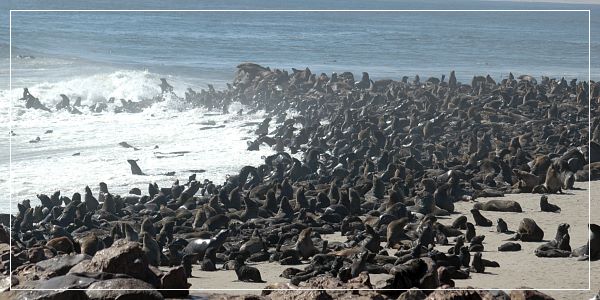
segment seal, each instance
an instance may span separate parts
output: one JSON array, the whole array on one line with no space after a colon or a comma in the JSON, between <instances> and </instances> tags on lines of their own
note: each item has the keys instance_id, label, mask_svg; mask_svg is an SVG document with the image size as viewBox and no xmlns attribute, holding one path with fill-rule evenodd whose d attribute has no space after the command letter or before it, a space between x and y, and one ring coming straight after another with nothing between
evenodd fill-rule
<instances>
[{"instance_id":1,"label":"seal","mask_svg":"<svg viewBox=\"0 0 600 300\"><path fill-rule=\"evenodd\" d=\"M99 250L103 248L103 246L102 241L98 238L96 234L92 233L88 234L79 240L80 247L81 253L86 254L92 256Z\"/></svg>"},{"instance_id":2,"label":"seal","mask_svg":"<svg viewBox=\"0 0 600 300\"><path fill-rule=\"evenodd\" d=\"M483 203L474 203L474 209L486 211L512 212L522 212L522 209L519 203L515 201L505 200L490 200Z\"/></svg>"},{"instance_id":3,"label":"seal","mask_svg":"<svg viewBox=\"0 0 600 300\"><path fill-rule=\"evenodd\" d=\"M467 229L466 225L467 221L467 217L465 216L460 216L454 220L451 226L452 228L459 229L463 229L463 230Z\"/></svg>"},{"instance_id":4,"label":"seal","mask_svg":"<svg viewBox=\"0 0 600 300\"><path fill-rule=\"evenodd\" d=\"M479 210L474 208L470 210L473 216L476 225L484 227L491 227L492 225L492 221L486 218L481 214Z\"/></svg>"},{"instance_id":5,"label":"seal","mask_svg":"<svg viewBox=\"0 0 600 300\"><path fill-rule=\"evenodd\" d=\"M498 218L497 223L497 227L496 225L497 232L502 233L507 233L509 232L507 224L502 218Z\"/></svg>"},{"instance_id":6,"label":"seal","mask_svg":"<svg viewBox=\"0 0 600 300\"><path fill-rule=\"evenodd\" d=\"M200 267L202 271L207 271L211 272L212 271L216 271L217 269L215 265L216 256L216 251L214 247L210 247L208 248L207 248L204 254L204 257Z\"/></svg>"},{"instance_id":7,"label":"seal","mask_svg":"<svg viewBox=\"0 0 600 300\"><path fill-rule=\"evenodd\" d=\"M93 195L89 186L86 186L85 189L85 193L84 200L88 211L94 211L98 208L99 204L99 203Z\"/></svg>"},{"instance_id":8,"label":"seal","mask_svg":"<svg viewBox=\"0 0 600 300\"><path fill-rule=\"evenodd\" d=\"M476 233L474 225L472 223L468 222L467 225L467 229L465 235L466 240L467 242L471 242L471 240L475 237Z\"/></svg>"},{"instance_id":9,"label":"seal","mask_svg":"<svg viewBox=\"0 0 600 300\"><path fill-rule=\"evenodd\" d=\"M571 256L580 258L580 260L584 260L588 259L594 261L600 259L600 226L596 224L589 224L589 230L590 234L588 242L583 246L579 247L572 251Z\"/></svg>"},{"instance_id":10,"label":"seal","mask_svg":"<svg viewBox=\"0 0 600 300\"><path fill-rule=\"evenodd\" d=\"M157 267L161 265L161 251L157 242L145 231L142 238L143 246L143 250L148 258L148 263L153 266Z\"/></svg>"},{"instance_id":11,"label":"seal","mask_svg":"<svg viewBox=\"0 0 600 300\"><path fill-rule=\"evenodd\" d=\"M212 231L226 226L230 220L230 218L222 214L219 214L214 216L207 219L202 228Z\"/></svg>"},{"instance_id":12,"label":"seal","mask_svg":"<svg viewBox=\"0 0 600 300\"><path fill-rule=\"evenodd\" d=\"M184 255L189 254L198 255L196 256L200 257L204 256L205 251L210 247L214 249L219 249L223 244L229 235L230 231L227 229L225 230L221 230L217 235L210 239L197 239L190 241L183 251Z\"/></svg>"},{"instance_id":13,"label":"seal","mask_svg":"<svg viewBox=\"0 0 600 300\"><path fill-rule=\"evenodd\" d=\"M560 177L559 170L559 169L555 164L551 164L547 171L545 181L543 186L545 187L546 192L551 193L562 193L563 182Z\"/></svg>"},{"instance_id":14,"label":"seal","mask_svg":"<svg viewBox=\"0 0 600 300\"><path fill-rule=\"evenodd\" d=\"M498 251L503 252L516 251L520 251L521 249L521 245L517 243L513 242L507 242L498 247Z\"/></svg>"},{"instance_id":15,"label":"seal","mask_svg":"<svg viewBox=\"0 0 600 300\"><path fill-rule=\"evenodd\" d=\"M297 241L295 245L295 249L299 252L303 259L307 259L315 254L319 253L318 249L315 247L311 238L312 229L313 228L309 227L302 230L299 235Z\"/></svg>"},{"instance_id":16,"label":"seal","mask_svg":"<svg viewBox=\"0 0 600 300\"><path fill-rule=\"evenodd\" d=\"M471 265L471 270L477 273L484 273L485 269L485 266L482 260L482 256L481 252L476 252L473 257L473 259Z\"/></svg>"},{"instance_id":17,"label":"seal","mask_svg":"<svg viewBox=\"0 0 600 300\"><path fill-rule=\"evenodd\" d=\"M351 266L351 278L355 278L356 277L364 270L367 263L367 260L369 256L369 251L363 251L357 255L357 259L353 261L352 265Z\"/></svg>"},{"instance_id":18,"label":"seal","mask_svg":"<svg viewBox=\"0 0 600 300\"><path fill-rule=\"evenodd\" d=\"M241 252L245 252L251 255L255 253L265 250L266 253L266 247L262 239L258 230L259 229L255 229L250 239L241 246L239 250Z\"/></svg>"},{"instance_id":19,"label":"seal","mask_svg":"<svg viewBox=\"0 0 600 300\"><path fill-rule=\"evenodd\" d=\"M245 265L245 262L247 255L240 253L236 258L236 262L235 271L239 281L248 282L261 283L266 282L262 280L260 272L257 268Z\"/></svg>"},{"instance_id":20,"label":"seal","mask_svg":"<svg viewBox=\"0 0 600 300\"><path fill-rule=\"evenodd\" d=\"M145 175L141 170L137 163L137 161L135 160L128 159L127 161L130 165L132 174L135 175Z\"/></svg>"},{"instance_id":21,"label":"seal","mask_svg":"<svg viewBox=\"0 0 600 300\"><path fill-rule=\"evenodd\" d=\"M560 207L556 205L552 204L548 202L548 198L546 195L542 195L540 199L540 207L541 211L546 212L555 212L560 213L561 211Z\"/></svg>"},{"instance_id":22,"label":"seal","mask_svg":"<svg viewBox=\"0 0 600 300\"><path fill-rule=\"evenodd\" d=\"M193 254L184 254L181 260L181 264L183 267L186 274L186 277L189 278L193 276L192 273L192 265L193 261L197 260L197 256Z\"/></svg>"},{"instance_id":23,"label":"seal","mask_svg":"<svg viewBox=\"0 0 600 300\"><path fill-rule=\"evenodd\" d=\"M568 231L570 225L565 223L561 223L558 227L555 239L549 242L538 247L534 252L536 256L541 257L568 257L571 255L570 238Z\"/></svg>"},{"instance_id":24,"label":"seal","mask_svg":"<svg viewBox=\"0 0 600 300\"><path fill-rule=\"evenodd\" d=\"M544 233L542 229L538 226L534 220L529 218L524 218L520 223L516 234L514 238L526 242L539 242L543 240Z\"/></svg>"},{"instance_id":25,"label":"seal","mask_svg":"<svg viewBox=\"0 0 600 300\"><path fill-rule=\"evenodd\" d=\"M410 238L406 235L404 231L404 226L408 223L409 219L405 217L391 222L388 224L386 237L387 241L387 248L396 248L402 240L410 240Z\"/></svg>"}]
</instances>

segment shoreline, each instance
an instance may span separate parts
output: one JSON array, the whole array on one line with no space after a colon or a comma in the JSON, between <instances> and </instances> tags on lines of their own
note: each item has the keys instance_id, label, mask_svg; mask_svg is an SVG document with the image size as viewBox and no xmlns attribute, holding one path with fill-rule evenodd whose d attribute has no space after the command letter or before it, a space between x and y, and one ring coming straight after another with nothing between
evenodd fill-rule
<instances>
[{"instance_id":1,"label":"shoreline","mask_svg":"<svg viewBox=\"0 0 600 300\"><path fill-rule=\"evenodd\" d=\"M552 240L559 222L554 215L538 214L540 193L549 194L549 202L561 205L560 221L570 222L573 253L586 239L582 232L588 220L577 220L583 207L565 201L576 199L582 204L579 181L588 178L585 166L597 158L597 147L581 153L578 146L586 147L579 130L586 130L586 89L593 88L592 96L597 98L600 87L583 82L527 77L510 77L499 82L488 76L474 77L470 85L458 83L453 71L449 77L374 81L365 72L359 81L350 73L317 75L308 70L281 71L249 63L239 65L231 89L202 91L189 94L184 100L197 107L225 110L233 100L269 114L255 131L257 138L249 143L248 151L271 145L278 153L266 157L263 165L244 167L221 185L190 177L165 188L150 184L147 191L136 190L122 196L109 193L110 187L100 185L100 193L66 197L40 197L43 207L32 208L22 202L12 227L15 241L16 287L50 284L55 288L68 283L66 276L87 277L79 271L90 270L113 279L93 280L86 287L114 284L130 289L144 284L160 289L222 283L228 278L235 280L235 272L197 273L200 278L186 276L185 254L201 259L206 249L195 245L200 237L216 247L216 256L209 259L218 266L231 263L237 268L258 266L265 279L272 280L282 267L298 267L289 287L324 287L431 288L486 284L495 280L482 274L475 260L455 267L456 255L444 259L436 250L446 253L461 232L450 229L459 212L475 223L468 211L476 201L517 199L524 211L518 214L481 211L496 224L495 217L502 215L515 232L523 216L533 217L545 234L539 243L522 242L523 249L516 254L493 251L507 235L476 225L477 234L486 235L484 244L470 243L467 251L519 271L525 266L513 260L537 259L531 251ZM404 232L396 249L383 247L390 238L388 224L406 224L394 230ZM582 267L571 258L551 258L547 267L556 272L569 266ZM536 283L546 280L543 274L519 272ZM45 260L64 265L60 272L50 272ZM301 258L305 265L283 264L284 259L294 261ZM115 273L124 273L136 279L113 278ZM593 179L599 179L595 164L591 169ZM291 119L287 115L291 108L299 112ZM384 293L386 297L398 298L398 293ZM303 153L299 160L287 153ZM161 268L149 267L157 259ZM82 253L76 259L65 253ZM567 195L553 195L561 188ZM268 126L272 121L277 124L274 131ZM465 274L473 280L459 280ZM593 128L600 128L596 117ZM561 130L568 125L575 130ZM164 298L172 295L161 291ZM192 263L192 271L200 266Z\"/></svg>"}]
</instances>

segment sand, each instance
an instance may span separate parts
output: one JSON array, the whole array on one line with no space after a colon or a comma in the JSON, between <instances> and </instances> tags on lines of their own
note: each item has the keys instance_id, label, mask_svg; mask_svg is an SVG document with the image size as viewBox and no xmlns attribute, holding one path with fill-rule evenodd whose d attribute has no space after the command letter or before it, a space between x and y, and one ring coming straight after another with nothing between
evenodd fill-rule
<instances>
[{"instance_id":1,"label":"sand","mask_svg":"<svg viewBox=\"0 0 600 300\"><path fill-rule=\"evenodd\" d=\"M456 287L467 287L512 289L525 287L539 289L587 289L583 291L543 291L557 299L588 299L594 296L600 288L600 273L592 273L592 289L588 292L588 261L579 261L575 258L539 258L534 255L534 251L541 243L521 242L522 250L518 252L498 252L496 248L512 235L495 232L496 219L500 217L506 221L510 230L516 230L520 221L526 217L532 218L545 231L544 240L550 240L554 238L559 223L570 223L571 248L575 248L585 244L588 237L588 183L575 183L576 190L570 190L561 195L549 195L549 202L561 206L561 213L551 213L541 212L539 208L540 195L528 194L514 194L499 198L479 198L481 202L494 199L514 200L520 203L524 213L482 212L484 216L493 221L494 227L476 227L476 233L485 235L483 258L496 261L500 264L500 268L486 268L486 272L482 274L473 273L468 280L456 280ZM204 295L208 293L245 294L258 294L267 283L247 283L238 281L234 271L226 271L206 272L200 271L198 265L194 265L193 278L188 279L194 289L255 289L249 290L191 291L192 295ZM282 266L277 263L262 263L253 265L260 270L263 279L268 283L289 281L279 276L283 270L290 266ZM599 208L597 204L600 188L600 181L591 182L592 208L592 223L600 223ZM467 216L472 223L472 217L469 211L475 202L455 202L456 211ZM325 236L330 241L346 241L338 232L337 234ZM461 214L455 214L448 218L439 219L441 223L448 224ZM385 278L390 275L371 275L372 282ZM600 261L591 262L592 272L600 267ZM437 246L441 249L447 249L448 247ZM294 266L302 269L304 266Z\"/></svg>"}]
</instances>

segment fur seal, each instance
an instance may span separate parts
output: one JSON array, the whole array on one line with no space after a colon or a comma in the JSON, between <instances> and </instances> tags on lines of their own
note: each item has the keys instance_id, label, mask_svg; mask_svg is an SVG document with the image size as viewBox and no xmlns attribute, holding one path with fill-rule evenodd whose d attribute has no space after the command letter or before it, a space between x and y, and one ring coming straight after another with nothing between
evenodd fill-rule
<instances>
[{"instance_id":1,"label":"fur seal","mask_svg":"<svg viewBox=\"0 0 600 300\"><path fill-rule=\"evenodd\" d=\"M490 200L483 203L478 203L474 204L474 209L486 211L490 211L511 212L522 212L522 209L519 203L515 201L505 200Z\"/></svg>"},{"instance_id":2,"label":"fur seal","mask_svg":"<svg viewBox=\"0 0 600 300\"><path fill-rule=\"evenodd\" d=\"M145 232L143 235L142 239L143 245L143 250L146 255L148 258L148 263L153 266L157 267L161 265L161 259L160 261L161 255L161 250L158 244L149 234L150 233Z\"/></svg>"},{"instance_id":3,"label":"fur seal","mask_svg":"<svg viewBox=\"0 0 600 300\"><path fill-rule=\"evenodd\" d=\"M560 207L556 205L552 204L548 202L548 198L546 195L542 195L540 199L540 207L541 211L546 212L555 212L560 213L561 211Z\"/></svg>"},{"instance_id":4,"label":"fur seal","mask_svg":"<svg viewBox=\"0 0 600 300\"><path fill-rule=\"evenodd\" d=\"M561 223L558 227L555 239L549 242L538 247L534 252L536 256L541 257L567 257L571 255L570 238L568 231L570 225L565 223Z\"/></svg>"},{"instance_id":5,"label":"fur seal","mask_svg":"<svg viewBox=\"0 0 600 300\"><path fill-rule=\"evenodd\" d=\"M85 193L84 200L88 211L94 211L98 208L99 204L99 203L96 199L92 194L91 190L88 185L85 188Z\"/></svg>"},{"instance_id":6,"label":"fur seal","mask_svg":"<svg viewBox=\"0 0 600 300\"><path fill-rule=\"evenodd\" d=\"M217 235L210 239L196 239L189 242L187 246L183 250L184 254L195 254L200 257L204 256L205 251L210 247L216 250L220 248L223 244L229 235L230 231L227 229L225 230L221 230Z\"/></svg>"},{"instance_id":7,"label":"fur seal","mask_svg":"<svg viewBox=\"0 0 600 300\"><path fill-rule=\"evenodd\" d=\"M245 265L246 255L242 255L241 252L236 258L236 262L235 271L239 281L248 282L263 283L266 282L262 280L260 272L257 268Z\"/></svg>"},{"instance_id":8,"label":"fur seal","mask_svg":"<svg viewBox=\"0 0 600 300\"><path fill-rule=\"evenodd\" d=\"M391 248L395 248L399 244L401 240L406 240L411 239L404 233L404 227L408 222L408 218L400 218L402 219L395 220L391 222L387 225L387 234L386 232L387 246L385 247Z\"/></svg>"},{"instance_id":9,"label":"fur seal","mask_svg":"<svg viewBox=\"0 0 600 300\"><path fill-rule=\"evenodd\" d=\"M216 256L216 251L214 247L210 247L208 248L207 248L204 254L204 258L203 259L200 267L202 271L216 271L217 269L215 265Z\"/></svg>"},{"instance_id":10,"label":"fur seal","mask_svg":"<svg viewBox=\"0 0 600 300\"><path fill-rule=\"evenodd\" d=\"M488 227L492 226L492 221L486 218L482 215L478 209L472 209L470 210L473 216L476 225L484 227Z\"/></svg>"},{"instance_id":11,"label":"fur seal","mask_svg":"<svg viewBox=\"0 0 600 300\"><path fill-rule=\"evenodd\" d=\"M526 242L539 242L543 240L544 233L542 229L538 226L534 220L529 218L524 218L520 223L517 232L516 236L513 238Z\"/></svg>"},{"instance_id":12,"label":"fur seal","mask_svg":"<svg viewBox=\"0 0 600 300\"><path fill-rule=\"evenodd\" d=\"M132 174L135 175L145 175L141 170L137 163L137 161L135 160L128 159L127 161L130 165Z\"/></svg>"},{"instance_id":13,"label":"fur seal","mask_svg":"<svg viewBox=\"0 0 600 300\"><path fill-rule=\"evenodd\" d=\"M86 254L92 256L99 250L103 248L102 241L98 238L96 234L92 233L85 236L81 239L79 240L81 253Z\"/></svg>"},{"instance_id":14,"label":"fur seal","mask_svg":"<svg viewBox=\"0 0 600 300\"><path fill-rule=\"evenodd\" d=\"M319 253L318 249L315 247L311 238L312 229L313 228L309 227L302 230L298 236L298 239L295 245L295 249L299 252L303 259L307 259L315 254Z\"/></svg>"},{"instance_id":15,"label":"fur seal","mask_svg":"<svg viewBox=\"0 0 600 300\"><path fill-rule=\"evenodd\" d=\"M484 273L485 269L485 265L484 265L482 260L482 256L481 252L476 252L473 257L471 265L471 270L477 273Z\"/></svg>"},{"instance_id":16,"label":"fur seal","mask_svg":"<svg viewBox=\"0 0 600 300\"><path fill-rule=\"evenodd\" d=\"M589 224L589 232L590 234L588 242L583 246L577 248L573 250L571 256L578 257L582 260L588 259L594 261L600 259L600 226L596 224Z\"/></svg>"},{"instance_id":17,"label":"fur seal","mask_svg":"<svg viewBox=\"0 0 600 300\"><path fill-rule=\"evenodd\" d=\"M507 224L502 218L498 218L497 223L497 228L496 226L497 232L502 233L507 233L509 232Z\"/></svg>"},{"instance_id":18,"label":"fur seal","mask_svg":"<svg viewBox=\"0 0 600 300\"><path fill-rule=\"evenodd\" d=\"M498 247L498 251L502 252L513 251L520 251L521 249L521 245L517 243L511 242L507 242Z\"/></svg>"},{"instance_id":19,"label":"fur seal","mask_svg":"<svg viewBox=\"0 0 600 300\"><path fill-rule=\"evenodd\" d=\"M465 216L460 216L454 220L451 226L453 228L457 229L461 229L463 230L468 228L466 227L467 221L467 217Z\"/></svg>"},{"instance_id":20,"label":"fur seal","mask_svg":"<svg viewBox=\"0 0 600 300\"><path fill-rule=\"evenodd\" d=\"M563 182L561 180L558 168L555 164L551 164L547 171L545 180L544 185L543 185L548 193L562 193Z\"/></svg>"},{"instance_id":21,"label":"fur seal","mask_svg":"<svg viewBox=\"0 0 600 300\"><path fill-rule=\"evenodd\" d=\"M474 225L472 223L468 222L467 225L467 229L465 235L466 240L467 242L471 242L471 241L476 234Z\"/></svg>"}]
</instances>

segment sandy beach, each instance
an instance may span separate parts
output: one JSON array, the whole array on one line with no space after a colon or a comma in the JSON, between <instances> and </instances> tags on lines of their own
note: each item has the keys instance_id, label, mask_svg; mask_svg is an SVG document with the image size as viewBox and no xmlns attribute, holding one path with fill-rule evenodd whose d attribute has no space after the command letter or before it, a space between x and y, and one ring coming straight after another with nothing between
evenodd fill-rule
<instances>
[{"instance_id":1,"label":"sandy beach","mask_svg":"<svg viewBox=\"0 0 600 300\"><path fill-rule=\"evenodd\" d=\"M476 233L485 235L483 258L496 261L500 264L500 268L487 268L484 274L472 273L468 280L456 280L457 288L474 287L492 289L513 289L526 287L540 290L558 299L588 299L597 294L600 287L599 273L592 272L600 266L600 261L591 262L592 274L592 289L588 291L554 291L546 289L588 289L588 261L579 261L575 258L539 258L534 255L534 250L545 242L519 242L522 246L522 250L517 252L498 252L496 248L512 235L495 233L495 224L499 217L506 221L510 230L516 230L520 221L526 217L533 218L544 231L544 241L552 240L555 234L558 224L567 222L570 226L571 247L576 248L586 243L588 234L587 224L588 208L588 182L577 182L574 190L569 190L563 194L549 195L549 202L561 207L561 213L541 212L539 208L539 194L509 194L501 198L479 198L481 202L494 199L513 200L519 202L523 210L523 213L492 212L484 211L483 215L494 222L494 227L476 227ZM279 276L283 270L290 266L283 266L276 263L260 263L255 265L260 271L265 284L241 282L236 280L235 272L222 270L211 272L200 271L198 265L193 266L193 278L188 279L194 289L253 289L247 290L191 291L191 295L199 296L214 293L224 293L234 295L253 294L258 295L268 283L289 281ZM439 220L444 224L449 224L460 215L465 215L471 220L470 210L475 202L456 202L456 210L461 213ZM592 224L600 221L597 199L600 188L600 181L591 181L592 207ZM345 237L337 234L325 236L329 241L345 241ZM390 275L377 274L370 277L373 283ZM449 247L439 246L444 250Z\"/></svg>"}]
</instances>

